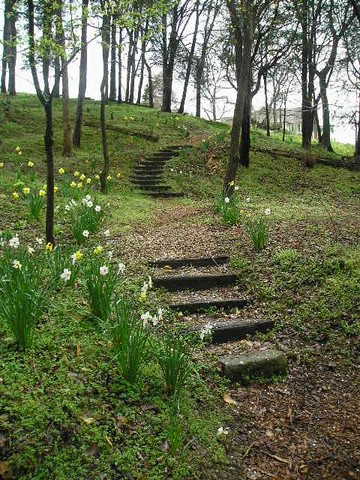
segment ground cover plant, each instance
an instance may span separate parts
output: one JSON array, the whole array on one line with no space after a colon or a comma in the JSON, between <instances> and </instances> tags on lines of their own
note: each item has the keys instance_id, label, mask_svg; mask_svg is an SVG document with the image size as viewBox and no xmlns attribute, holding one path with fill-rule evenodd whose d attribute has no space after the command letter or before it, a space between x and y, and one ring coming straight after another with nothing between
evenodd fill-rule
<instances>
[{"instance_id":1,"label":"ground cover plant","mask_svg":"<svg viewBox=\"0 0 360 480\"><path fill-rule=\"evenodd\" d=\"M165 114L141 107L109 105L113 126L125 126L132 132L109 130L111 157L111 187L107 196L98 193L98 177L101 161L98 130L92 125L98 114L98 103L89 101L82 148L66 159L61 156L61 129L55 128L56 176L56 245L46 245L43 239L44 211L30 216L26 195L40 193L44 186L42 135L36 127L43 115L33 96L11 98L9 111L2 111L0 189L1 203L0 362L1 442L0 473L4 478L36 479L95 478L175 479L284 478L355 478L358 461L358 433L354 427L358 420L359 298L360 269L358 172L319 165L309 169L296 158L272 155L274 148L295 149L295 140L282 145L259 130L252 131L254 146L270 151L252 151L250 167L239 171L235 222L226 222L213 208L221 192L228 140L228 125ZM239 353L269 345L286 351L289 361L289 376L243 385L227 383L219 374L217 363L223 347L208 345L210 335L187 335L187 326L207 325L208 314L194 318L170 314L165 308L170 295L154 290L146 260L174 256L206 256L210 253L230 253L232 267L239 277L238 287L254 301L245 311L231 314L243 318L259 316L276 320L275 331L229 344L225 352ZM196 147L170 162L166 171L171 182L186 193L186 199L170 200L150 199L133 190L128 177L136 161L166 145L193 142ZM135 130L152 132L160 137L157 143L133 135ZM254 224L255 242L248 233L250 222ZM13 282L22 282L23 289L13 289ZM60 104L55 104L55 113L60 121ZM90 209L96 221L85 218ZM12 309L20 304L26 311Z\"/></svg>"}]
</instances>

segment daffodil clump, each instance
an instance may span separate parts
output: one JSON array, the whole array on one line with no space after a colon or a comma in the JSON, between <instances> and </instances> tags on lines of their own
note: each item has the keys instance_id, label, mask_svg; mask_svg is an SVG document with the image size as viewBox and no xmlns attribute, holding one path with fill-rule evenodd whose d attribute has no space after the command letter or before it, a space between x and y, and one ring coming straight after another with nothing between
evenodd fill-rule
<instances>
[{"instance_id":1,"label":"daffodil clump","mask_svg":"<svg viewBox=\"0 0 360 480\"><path fill-rule=\"evenodd\" d=\"M27 349L31 346L37 324L43 313L45 300L44 292L46 291L43 274L43 264L35 254L34 256L35 248L22 246L18 236L13 236L12 238L0 238L0 318L5 322L12 333L18 345L22 349Z\"/></svg>"},{"instance_id":2,"label":"daffodil clump","mask_svg":"<svg viewBox=\"0 0 360 480\"><path fill-rule=\"evenodd\" d=\"M269 217L272 213L270 208L265 208L264 213L259 216L253 218L249 218L245 224L245 228L251 240L255 250L260 251L264 249L267 243L269 230L267 222L265 217Z\"/></svg>"},{"instance_id":3,"label":"daffodil clump","mask_svg":"<svg viewBox=\"0 0 360 480\"><path fill-rule=\"evenodd\" d=\"M71 200L65 205L65 212L69 214L73 236L79 244L85 244L91 235L99 231L103 217L103 211L101 205L97 204L95 200L89 195L87 195L79 201Z\"/></svg>"},{"instance_id":4,"label":"daffodil clump","mask_svg":"<svg viewBox=\"0 0 360 480\"><path fill-rule=\"evenodd\" d=\"M26 204L28 208L29 217L38 220L40 219L41 212L43 207L45 203L46 191L46 185L39 189L34 188L32 187L24 186L24 182L20 181L13 186L20 189L19 192L15 190L12 194L13 200L23 200Z\"/></svg>"}]
</instances>

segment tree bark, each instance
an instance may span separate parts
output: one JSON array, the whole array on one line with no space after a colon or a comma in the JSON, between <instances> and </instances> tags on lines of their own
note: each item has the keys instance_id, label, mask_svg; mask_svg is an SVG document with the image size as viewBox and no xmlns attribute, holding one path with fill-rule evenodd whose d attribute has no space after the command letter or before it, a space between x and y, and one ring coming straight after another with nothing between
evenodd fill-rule
<instances>
[{"instance_id":1,"label":"tree bark","mask_svg":"<svg viewBox=\"0 0 360 480\"><path fill-rule=\"evenodd\" d=\"M140 63L141 61L140 74L139 85L138 87L137 104L141 104L142 91L144 80L144 75L146 59L145 60L147 43L146 37L148 30L148 21L147 19L141 38L141 58Z\"/></svg>"},{"instance_id":2,"label":"tree bark","mask_svg":"<svg viewBox=\"0 0 360 480\"><path fill-rule=\"evenodd\" d=\"M1 93L7 93L6 80L7 71L8 63L8 54L9 38L10 34L9 29L9 22L8 15L9 5L10 1L6 0L4 8L4 20L3 41L3 45L2 64L1 87Z\"/></svg>"},{"instance_id":3,"label":"tree bark","mask_svg":"<svg viewBox=\"0 0 360 480\"><path fill-rule=\"evenodd\" d=\"M17 50L16 41L17 43L16 20L16 9L15 11L16 4L15 0L9 1L10 7L8 22L9 22L9 36L8 59L9 74L8 85L8 93L13 96L17 95L16 94L16 68Z\"/></svg>"},{"instance_id":4,"label":"tree bark","mask_svg":"<svg viewBox=\"0 0 360 480\"><path fill-rule=\"evenodd\" d=\"M117 101L119 104L122 103L122 43L123 41L122 30L120 27L119 31L119 35L118 56L118 65L119 63L118 70L118 86Z\"/></svg>"},{"instance_id":5,"label":"tree bark","mask_svg":"<svg viewBox=\"0 0 360 480\"><path fill-rule=\"evenodd\" d=\"M145 64L147 69L148 77L148 97L149 107L153 108L154 106L154 89L153 84L152 71L151 67L146 60Z\"/></svg>"},{"instance_id":6,"label":"tree bark","mask_svg":"<svg viewBox=\"0 0 360 480\"><path fill-rule=\"evenodd\" d=\"M65 39L62 16L63 0L59 0L58 2L56 27L58 44L59 44L62 50L61 55L61 64L62 86L62 103L63 125L63 156L71 156L72 150L72 145L71 126L69 106L69 91L68 72Z\"/></svg>"},{"instance_id":7,"label":"tree bark","mask_svg":"<svg viewBox=\"0 0 360 480\"><path fill-rule=\"evenodd\" d=\"M103 76L100 89L101 95L100 119L102 140L103 160L103 165L100 177L100 189L102 193L107 193L107 177L109 173L110 164L108 152L107 142L106 119L106 105L108 98L108 78L109 74L108 71L109 55L110 33L110 19L108 14L104 10L102 25L102 46L103 68Z\"/></svg>"},{"instance_id":8,"label":"tree bark","mask_svg":"<svg viewBox=\"0 0 360 480\"><path fill-rule=\"evenodd\" d=\"M116 29L116 19L113 15L112 19L111 30L111 54L110 77L110 83L109 100L115 103L116 99Z\"/></svg>"},{"instance_id":9,"label":"tree bark","mask_svg":"<svg viewBox=\"0 0 360 480\"><path fill-rule=\"evenodd\" d=\"M249 81L248 89L244 105L242 125L241 135L240 150L240 164L246 167L250 166L249 165L250 159L251 135L251 103L252 105L251 86Z\"/></svg>"},{"instance_id":10,"label":"tree bark","mask_svg":"<svg viewBox=\"0 0 360 480\"><path fill-rule=\"evenodd\" d=\"M130 80L129 99L129 103L134 104L135 89L136 67L136 62L137 46L139 38L139 27L137 27L135 31L133 48L131 58L131 73Z\"/></svg>"},{"instance_id":11,"label":"tree bark","mask_svg":"<svg viewBox=\"0 0 360 480\"><path fill-rule=\"evenodd\" d=\"M87 24L88 12L89 0L82 0L82 16L81 39L81 53L80 57L79 80L79 85L77 103L75 126L73 136L73 143L75 147L80 147L81 143L82 124L83 114L83 106L86 92L87 78Z\"/></svg>"},{"instance_id":12,"label":"tree bark","mask_svg":"<svg viewBox=\"0 0 360 480\"><path fill-rule=\"evenodd\" d=\"M46 124L44 140L46 156L47 170L47 194L46 217L46 242L55 245L54 230L54 168L53 145L53 120L52 101L52 97L50 96L44 107L45 108Z\"/></svg>"},{"instance_id":13,"label":"tree bark","mask_svg":"<svg viewBox=\"0 0 360 480\"><path fill-rule=\"evenodd\" d=\"M267 80L267 75L265 72L263 76L264 84L265 104L265 110L266 116L265 114L266 126L266 132L268 137L270 137L270 121L269 104L268 99Z\"/></svg>"},{"instance_id":14,"label":"tree bark","mask_svg":"<svg viewBox=\"0 0 360 480\"><path fill-rule=\"evenodd\" d=\"M164 112L171 112L171 102L172 92L173 76L176 53L178 48L177 27L179 16L178 7L175 5L172 10L171 31L168 46L166 37L167 33L166 28L167 16L163 15L163 91L162 106L161 110Z\"/></svg>"},{"instance_id":15,"label":"tree bark","mask_svg":"<svg viewBox=\"0 0 360 480\"><path fill-rule=\"evenodd\" d=\"M200 5L200 0L196 0L196 8L195 6L196 14L195 23L193 33L193 37L187 65L182 96L180 104L178 111L179 114L183 114L185 109L185 104L190 77L193 64L194 55L195 51L198 32L200 19L200 13L199 9Z\"/></svg>"}]
</instances>

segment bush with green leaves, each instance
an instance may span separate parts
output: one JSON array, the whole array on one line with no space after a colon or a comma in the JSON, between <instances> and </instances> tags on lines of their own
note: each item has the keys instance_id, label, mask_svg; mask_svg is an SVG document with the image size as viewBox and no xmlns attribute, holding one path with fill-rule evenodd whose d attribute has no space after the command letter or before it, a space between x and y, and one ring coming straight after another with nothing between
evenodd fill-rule
<instances>
[{"instance_id":1,"label":"bush with green leaves","mask_svg":"<svg viewBox=\"0 0 360 480\"><path fill-rule=\"evenodd\" d=\"M142 367L149 353L149 330L140 319L134 306L131 302L123 298L116 302L115 309L115 321L112 330L112 341L116 354L117 363L120 371L125 380L132 384L136 382Z\"/></svg>"},{"instance_id":2,"label":"bush with green leaves","mask_svg":"<svg viewBox=\"0 0 360 480\"><path fill-rule=\"evenodd\" d=\"M43 265L40 259L31 251L21 248L18 237L13 237L7 242L3 241L4 245L0 260L0 316L13 334L18 345L22 349L28 349L32 344L36 326L38 321L43 314L45 301L43 282Z\"/></svg>"}]
</instances>

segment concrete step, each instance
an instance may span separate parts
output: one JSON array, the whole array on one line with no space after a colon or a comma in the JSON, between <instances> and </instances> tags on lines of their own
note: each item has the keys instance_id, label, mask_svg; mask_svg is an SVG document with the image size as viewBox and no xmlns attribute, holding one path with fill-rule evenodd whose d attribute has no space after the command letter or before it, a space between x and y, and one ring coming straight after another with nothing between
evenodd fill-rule
<instances>
[{"instance_id":1,"label":"concrete step","mask_svg":"<svg viewBox=\"0 0 360 480\"><path fill-rule=\"evenodd\" d=\"M200 267L205 266L213 266L226 264L229 260L229 256L216 256L212 257L193 258L171 259L161 259L147 262L149 266L161 268L166 266L170 266L172 268L178 268L188 266Z\"/></svg>"},{"instance_id":2,"label":"concrete step","mask_svg":"<svg viewBox=\"0 0 360 480\"><path fill-rule=\"evenodd\" d=\"M190 313L194 313L198 312L205 311L212 308L220 309L229 310L236 308L243 308L249 304L251 300L245 299L240 299L236 299L222 300L223 299L211 300L207 300L192 302L187 302L170 304L169 308L173 310L178 311Z\"/></svg>"},{"instance_id":3,"label":"concrete step","mask_svg":"<svg viewBox=\"0 0 360 480\"><path fill-rule=\"evenodd\" d=\"M264 350L255 352L248 353L220 358L220 362L223 374L228 378L232 380L242 380L247 382L253 378L259 377L268 378L277 375L285 375L287 372L288 364L286 356L284 353L276 350Z\"/></svg>"},{"instance_id":4,"label":"concrete step","mask_svg":"<svg viewBox=\"0 0 360 480\"><path fill-rule=\"evenodd\" d=\"M183 275L179 276L170 276L153 278L153 283L155 287L164 288L169 291L179 291L187 289L198 290L205 290L210 288L231 285L237 282L237 275L233 274L220 274L216 275L191 275L187 276Z\"/></svg>"},{"instance_id":5,"label":"concrete step","mask_svg":"<svg viewBox=\"0 0 360 480\"><path fill-rule=\"evenodd\" d=\"M224 343L237 340L244 339L247 335L251 335L260 332L264 333L273 328L275 323L273 320L255 319L237 319L225 322L217 322L213 324L209 323L212 334L211 343ZM201 330L200 326L198 330Z\"/></svg>"}]
</instances>

